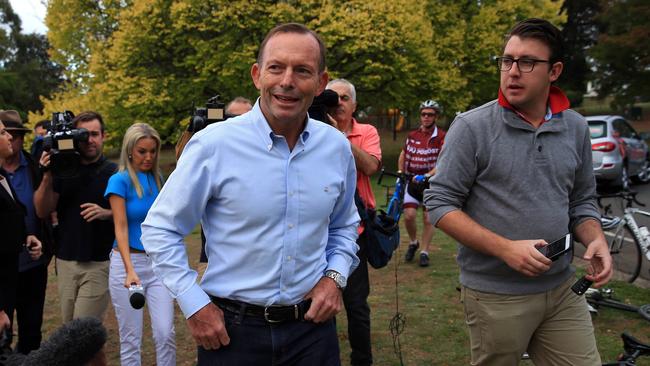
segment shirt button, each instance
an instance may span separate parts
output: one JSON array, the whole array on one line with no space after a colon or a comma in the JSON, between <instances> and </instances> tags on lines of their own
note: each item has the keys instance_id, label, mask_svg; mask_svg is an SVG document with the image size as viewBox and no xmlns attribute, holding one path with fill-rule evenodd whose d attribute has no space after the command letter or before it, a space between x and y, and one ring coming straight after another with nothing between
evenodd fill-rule
<instances>
[{"instance_id":1,"label":"shirt button","mask_svg":"<svg viewBox=\"0 0 650 366\"><path fill-rule=\"evenodd\" d=\"M292 191L291 192L290 190L289 195L291 198L294 194L294 192Z\"/></svg>"},{"instance_id":2,"label":"shirt button","mask_svg":"<svg viewBox=\"0 0 650 366\"><path fill-rule=\"evenodd\" d=\"M292 257L291 256L287 256L287 261L291 261Z\"/></svg>"},{"instance_id":3,"label":"shirt button","mask_svg":"<svg viewBox=\"0 0 650 366\"><path fill-rule=\"evenodd\" d=\"M288 224L288 228L291 229L295 226L292 224Z\"/></svg>"}]
</instances>

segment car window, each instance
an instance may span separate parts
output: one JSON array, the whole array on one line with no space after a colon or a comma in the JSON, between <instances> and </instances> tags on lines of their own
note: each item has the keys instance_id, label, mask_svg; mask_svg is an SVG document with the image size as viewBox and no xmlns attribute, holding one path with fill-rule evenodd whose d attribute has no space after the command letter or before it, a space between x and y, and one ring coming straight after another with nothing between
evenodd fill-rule
<instances>
[{"instance_id":1,"label":"car window","mask_svg":"<svg viewBox=\"0 0 650 366\"><path fill-rule=\"evenodd\" d=\"M631 128L625 121L621 119L618 119L614 121L613 120L612 124L614 131L618 132L619 136L623 138L633 138L634 136L634 132Z\"/></svg>"},{"instance_id":2,"label":"car window","mask_svg":"<svg viewBox=\"0 0 650 366\"><path fill-rule=\"evenodd\" d=\"M590 132L590 136L592 139L606 137L607 135L607 124L603 121L588 121L589 128Z\"/></svg>"},{"instance_id":3,"label":"car window","mask_svg":"<svg viewBox=\"0 0 650 366\"><path fill-rule=\"evenodd\" d=\"M638 134L634 128L625 120L621 120L624 126L625 124L626 128L629 132L629 137L634 138L638 138Z\"/></svg>"}]
</instances>

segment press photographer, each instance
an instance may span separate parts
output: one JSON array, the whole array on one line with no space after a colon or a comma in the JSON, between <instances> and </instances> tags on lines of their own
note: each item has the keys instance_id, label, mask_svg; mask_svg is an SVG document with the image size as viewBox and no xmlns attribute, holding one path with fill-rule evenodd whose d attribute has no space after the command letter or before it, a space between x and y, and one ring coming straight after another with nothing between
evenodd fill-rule
<instances>
[{"instance_id":1,"label":"press photographer","mask_svg":"<svg viewBox=\"0 0 650 366\"><path fill-rule=\"evenodd\" d=\"M337 120L331 117L335 114L339 101L339 96L336 91L329 89L325 89L322 93L315 97L307 112L311 118L336 126Z\"/></svg>"},{"instance_id":2,"label":"press photographer","mask_svg":"<svg viewBox=\"0 0 650 366\"><path fill-rule=\"evenodd\" d=\"M83 112L71 120L64 131L86 129L88 136L87 141L77 140L75 150L79 155L79 165L74 178L63 178L55 175L50 168L56 154L54 147L61 153L63 147L74 146L74 133L64 133L61 138L52 137L58 143L48 152L43 152L39 163L44 169L43 178L34 196L34 201L37 215L44 219L53 211L57 210L59 223L55 236L55 251L58 276L58 286L63 322L79 317L90 316L102 319L108 304L108 261L114 238L112 215L108 202L104 195L108 180L118 166L106 159L102 153L105 134L104 124L101 115L95 112Z\"/></svg>"}]
</instances>

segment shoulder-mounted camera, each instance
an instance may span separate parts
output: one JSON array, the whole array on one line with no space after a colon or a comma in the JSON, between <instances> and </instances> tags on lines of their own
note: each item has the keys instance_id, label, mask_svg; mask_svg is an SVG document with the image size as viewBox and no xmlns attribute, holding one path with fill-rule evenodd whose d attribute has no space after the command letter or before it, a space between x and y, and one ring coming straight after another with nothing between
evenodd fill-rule
<instances>
[{"instance_id":1,"label":"shoulder-mounted camera","mask_svg":"<svg viewBox=\"0 0 650 366\"><path fill-rule=\"evenodd\" d=\"M216 95L207 101L205 107L200 107L194 108L187 130L193 133L198 132L210 124L223 121L234 116L225 114L225 104L220 101L220 95Z\"/></svg>"},{"instance_id":2,"label":"shoulder-mounted camera","mask_svg":"<svg viewBox=\"0 0 650 366\"><path fill-rule=\"evenodd\" d=\"M76 176L80 165L79 142L88 142L89 134L87 130L82 128L74 129L73 124L74 114L70 111L63 112L54 112L48 127L48 131L43 140L43 149L50 152L50 168L55 176L61 178L71 178Z\"/></svg>"}]
</instances>

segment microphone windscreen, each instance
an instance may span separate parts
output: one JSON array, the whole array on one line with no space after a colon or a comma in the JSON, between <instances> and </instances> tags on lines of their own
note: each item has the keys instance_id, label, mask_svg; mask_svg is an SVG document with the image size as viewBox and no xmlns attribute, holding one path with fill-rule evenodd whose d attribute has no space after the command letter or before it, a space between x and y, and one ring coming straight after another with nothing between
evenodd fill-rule
<instances>
[{"instance_id":1,"label":"microphone windscreen","mask_svg":"<svg viewBox=\"0 0 650 366\"><path fill-rule=\"evenodd\" d=\"M135 309L140 309L144 306L145 302L145 296L140 292L135 292L130 295L129 299L131 306Z\"/></svg>"},{"instance_id":2,"label":"microphone windscreen","mask_svg":"<svg viewBox=\"0 0 650 366\"><path fill-rule=\"evenodd\" d=\"M100 320L92 317L75 319L65 324L56 330L46 341L41 344L40 348L29 353L24 361L23 365L58 365L79 366L86 365L103 347L107 338L107 332Z\"/></svg>"}]
</instances>

